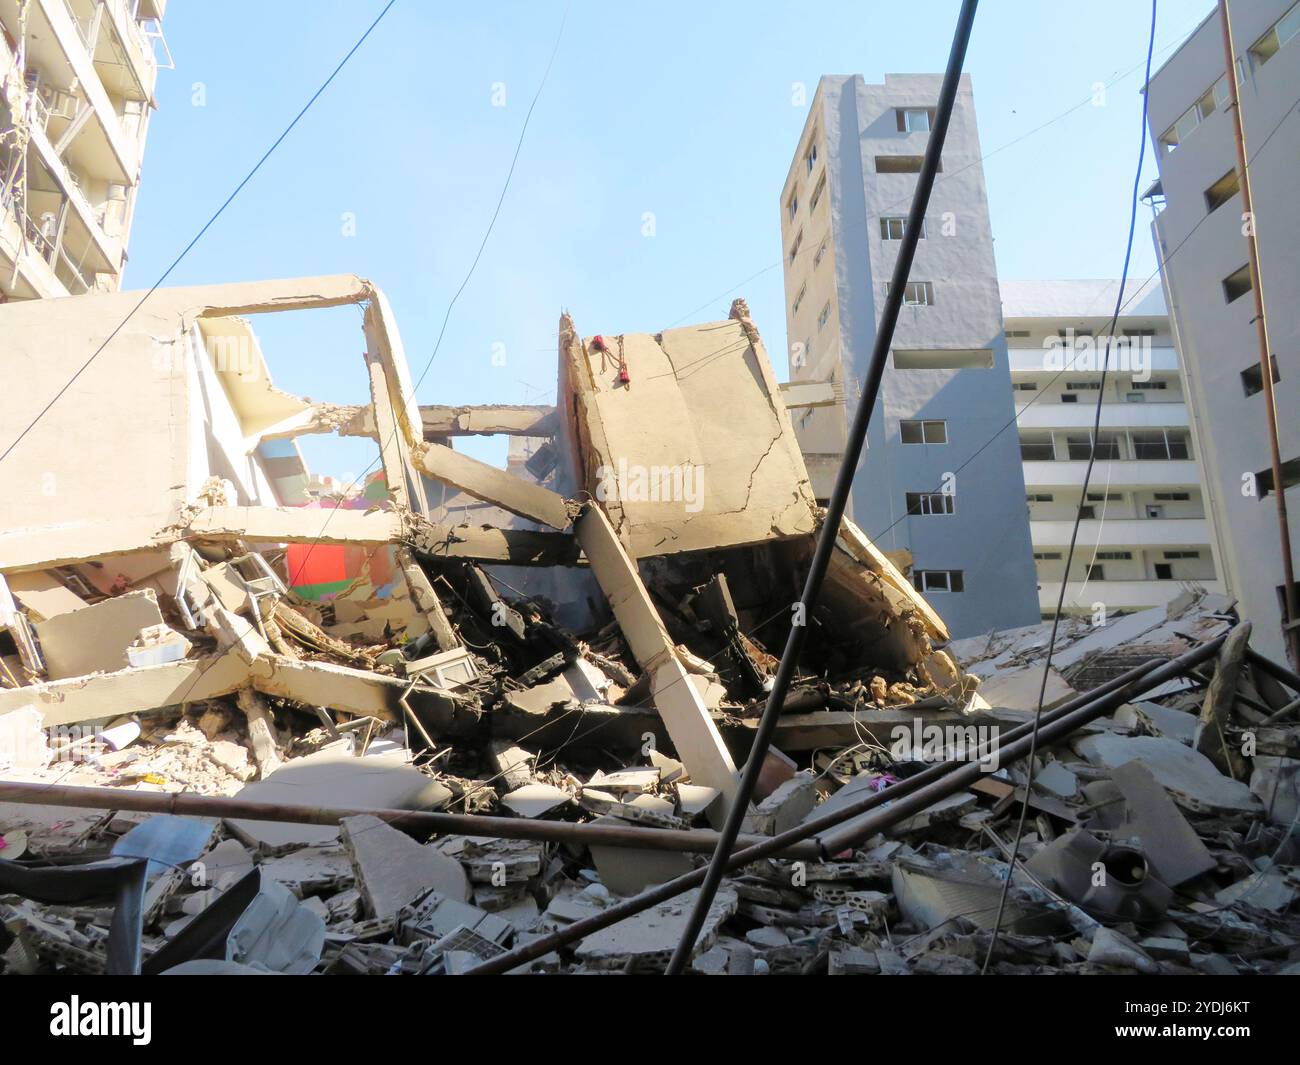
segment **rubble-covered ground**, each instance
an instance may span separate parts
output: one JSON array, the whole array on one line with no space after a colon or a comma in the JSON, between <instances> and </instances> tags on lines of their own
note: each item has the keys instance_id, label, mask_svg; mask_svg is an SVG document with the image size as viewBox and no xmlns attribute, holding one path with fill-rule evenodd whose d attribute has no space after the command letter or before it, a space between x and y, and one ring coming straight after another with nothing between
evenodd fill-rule
<instances>
[{"instance_id":1,"label":"rubble-covered ground","mask_svg":"<svg viewBox=\"0 0 1300 1065\"><path fill-rule=\"evenodd\" d=\"M905 571L847 519L836 531L821 596L805 605L799 596L824 519L761 340L741 300L726 321L647 334L583 337L562 317L555 407L417 406L390 308L370 283L347 276L160 291L130 320L131 292L3 307L0 346L29 364L40 388L0 395L0 417L18 421L81 360L78 337L111 335L80 388L36 423L16 461L0 469L0 966L4 972L462 973L481 965L535 972L661 972L686 928L697 886L635 909L631 899L696 871L714 849L792 626L807 626L803 652L765 757L740 845L782 844L723 880L691 955L694 973L1295 972L1300 965L1296 827L1300 817L1300 676L1254 653L1232 602L1189 587L1166 608L1061 623L1048 665L1050 624L955 641ZM370 401L351 408L316 403L275 390L245 314L345 305L361 307ZM316 499L293 438L308 432L369 437L380 456L364 493ZM1089 712L1026 762L997 759L1003 736L1063 707ZM509 435L509 469L492 468L451 447L457 435ZM967 773L931 801L900 805L924 772ZM64 446L91 419L110 464ZM1158 684L1126 679L1104 705L1096 692L1157 663L1170 674ZM241 374L223 373L219 340L244 344ZM29 491L32 468L62 487L46 498Z\"/></svg>"}]
</instances>

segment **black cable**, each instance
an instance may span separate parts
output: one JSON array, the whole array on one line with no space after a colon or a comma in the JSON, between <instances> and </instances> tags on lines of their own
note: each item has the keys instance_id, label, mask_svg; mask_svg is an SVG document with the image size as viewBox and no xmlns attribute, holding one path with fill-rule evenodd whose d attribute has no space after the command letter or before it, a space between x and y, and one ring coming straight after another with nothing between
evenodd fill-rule
<instances>
[{"instance_id":1,"label":"black cable","mask_svg":"<svg viewBox=\"0 0 1300 1065\"><path fill-rule=\"evenodd\" d=\"M106 348L156 290L169 276L230 205L329 86L397 1L389 0L383 9L288 125L187 245L100 345L0 456L0 462L4 461L25 437Z\"/></svg>"},{"instance_id":2,"label":"black cable","mask_svg":"<svg viewBox=\"0 0 1300 1065\"><path fill-rule=\"evenodd\" d=\"M886 364L925 213L929 201L955 101L978 0L963 0L926 150L874 344L865 393L859 403L799 602L793 605L796 613L741 779L707 873L678 946L666 970L670 976L683 972L726 870L800 656L808 628L806 621L816 603L835 545Z\"/></svg>"},{"instance_id":3,"label":"black cable","mask_svg":"<svg viewBox=\"0 0 1300 1065\"><path fill-rule=\"evenodd\" d=\"M1097 442L1103 406L1110 351L1122 306L1135 235L1139 190L1147 142L1147 116L1148 94L1143 92L1142 99L1140 146L1133 181L1132 198L1126 250L1114 312L1107 328L1105 352L1093 424L1092 443L1076 510L1046 656L1033 722L1027 759L1026 799L1021 805L1016 832L1009 857L1009 873L1003 884L996 918L981 972L986 973L998 941L1009 891L1022 841L1029 803L1028 792L1032 788L1040 720L1070 572L1090 480L1097 454ZM1154 45L1158 0L1152 0L1150 32L1144 84L1149 84Z\"/></svg>"}]
</instances>

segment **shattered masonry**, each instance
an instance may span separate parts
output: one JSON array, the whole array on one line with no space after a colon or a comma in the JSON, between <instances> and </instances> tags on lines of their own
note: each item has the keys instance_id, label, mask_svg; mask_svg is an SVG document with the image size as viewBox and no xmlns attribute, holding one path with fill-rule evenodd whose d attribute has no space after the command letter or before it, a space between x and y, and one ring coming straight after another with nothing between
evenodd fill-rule
<instances>
[{"instance_id":1,"label":"shattered masonry","mask_svg":"<svg viewBox=\"0 0 1300 1065\"><path fill-rule=\"evenodd\" d=\"M568 315L560 319L556 406L418 406L394 316L382 291L352 275L156 291L0 466L0 969L7 972L463 973L695 869L711 850L791 623L808 624L809 638L742 842L768 838L903 783L933 762L968 758L1032 717L1043 675L1044 625L954 642L901 569L848 521L840 531L824 594L807 619L792 612L822 518L760 335L738 299L728 320L650 334L580 336ZM1100 629L1067 620L1053 658L1043 707L1065 707L1134 667L1213 648L1213 664L1160 685L1039 753L1032 777L1014 760L865 840L824 833L731 874L717 895L691 967L698 974L976 972L986 953L1017 818L1027 803L1029 824L993 963L994 971L1296 971L1295 846L1300 730L1292 721L1300 678L1256 655L1230 601L1192 591L1168 608L1112 619ZM0 306L0 352L26 387L0 393L0 425L24 425L140 298L106 293ZM354 407L315 403L275 388L248 315L358 305L365 339ZM689 891L522 964L529 971L651 972L665 967L691 909ZM294 441L317 432L374 439L379 471L359 498L320 492ZM497 469L454 449L456 436L508 434L510 468ZM112 919L124 891L139 898L139 926ZM1097 862L1117 874L1102 889L1087 874Z\"/></svg>"}]
</instances>

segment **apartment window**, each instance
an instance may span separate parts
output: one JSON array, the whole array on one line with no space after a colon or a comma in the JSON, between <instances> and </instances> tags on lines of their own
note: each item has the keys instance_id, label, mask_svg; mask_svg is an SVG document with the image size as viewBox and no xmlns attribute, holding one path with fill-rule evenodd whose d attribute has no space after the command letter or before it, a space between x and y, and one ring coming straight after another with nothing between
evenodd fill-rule
<instances>
[{"instance_id":1,"label":"apartment window","mask_svg":"<svg viewBox=\"0 0 1300 1065\"><path fill-rule=\"evenodd\" d=\"M1020 382L1016 383L1013 383L1013 391L1037 391L1038 387L1036 383L1030 382Z\"/></svg>"},{"instance_id":2,"label":"apartment window","mask_svg":"<svg viewBox=\"0 0 1300 1065\"><path fill-rule=\"evenodd\" d=\"M1159 501L1190 501L1191 496L1189 492L1155 492L1152 497Z\"/></svg>"},{"instance_id":3,"label":"apartment window","mask_svg":"<svg viewBox=\"0 0 1300 1065\"><path fill-rule=\"evenodd\" d=\"M1208 116L1225 105L1230 94L1225 75L1221 77L1157 140L1167 152L1173 150Z\"/></svg>"},{"instance_id":4,"label":"apartment window","mask_svg":"<svg viewBox=\"0 0 1300 1065\"><path fill-rule=\"evenodd\" d=\"M1094 334L1092 329L1057 329L1057 336L1063 339L1069 339L1073 337L1092 337Z\"/></svg>"},{"instance_id":5,"label":"apartment window","mask_svg":"<svg viewBox=\"0 0 1300 1065\"><path fill-rule=\"evenodd\" d=\"M905 444L947 444L946 420L900 420L900 434L901 442Z\"/></svg>"},{"instance_id":6,"label":"apartment window","mask_svg":"<svg viewBox=\"0 0 1300 1065\"><path fill-rule=\"evenodd\" d=\"M901 108L896 110L897 131L902 132L928 132L931 128L935 113L935 108Z\"/></svg>"},{"instance_id":7,"label":"apartment window","mask_svg":"<svg viewBox=\"0 0 1300 1065\"><path fill-rule=\"evenodd\" d=\"M817 320L817 327L819 331L825 326L829 318L831 307L829 299L819 313Z\"/></svg>"},{"instance_id":8,"label":"apartment window","mask_svg":"<svg viewBox=\"0 0 1300 1065\"><path fill-rule=\"evenodd\" d=\"M1122 497L1119 493L1095 493L1089 492L1086 497L1089 502L1097 502L1120 501Z\"/></svg>"},{"instance_id":9,"label":"apartment window","mask_svg":"<svg viewBox=\"0 0 1300 1065\"><path fill-rule=\"evenodd\" d=\"M1177 550L1173 551L1164 551L1161 556L1167 560L1191 560L1198 559L1202 556L1198 550Z\"/></svg>"},{"instance_id":10,"label":"apartment window","mask_svg":"<svg viewBox=\"0 0 1300 1065\"><path fill-rule=\"evenodd\" d=\"M825 191L826 187L827 179L824 173L818 182L810 199L809 206L810 213L816 209Z\"/></svg>"},{"instance_id":11,"label":"apartment window","mask_svg":"<svg viewBox=\"0 0 1300 1065\"><path fill-rule=\"evenodd\" d=\"M952 493L936 492L926 492L922 493L908 492L906 496L906 507L908 515L921 515L932 516L953 514L955 510L955 497Z\"/></svg>"},{"instance_id":12,"label":"apartment window","mask_svg":"<svg viewBox=\"0 0 1300 1065\"><path fill-rule=\"evenodd\" d=\"M792 313L797 314L802 303L806 295L807 287L805 283L801 288L792 305Z\"/></svg>"},{"instance_id":13,"label":"apartment window","mask_svg":"<svg viewBox=\"0 0 1300 1065\"><path fill-rule=\"evenodd\" d=\"M907 219L902 216L880 217L879 221L881 238L886 241L895 240L901 240L905 233ZM923 218L920 225L919 239L924 239L927 235L925 222Z\"/></svg>"},{"instance_id":14,"label":"apartment window","mask_svg":"<svg viewBox=\"0 0 1300 1065\"><path fill-rule=\"evenodd\" d=\"M1252 290L1252 285L1248 264L1235 271L1222 281L1222 285L1225 301L1231 303Z\"/></svg>"},{"instance_id":15,"label":"apartment window","mask_svg":"<svg viewBox=\"0 0 1300 1065\"><path fill-rule=\"evenodd\" d=\"M1135 460L1184 460L1189 458L1188 440L1185 434L1176 430L1145 430L1131 432Z\"/></svg>"},{"instance_id":16,"label":"apartment window","mask_svg":"<svg viewBox=\"0 0 1300 1065\"><path fill-rule=\"evenodd\" d=\"M1067 382L1065 386L1067 390L1074 391L1092 391L1101 389L1100 382L1096 381L1085 381L1079 382Z\"/></svg>"},{"instance_id":17,"label":"apartment window","mask_svg":"<svg viewBox=\"0 0 1300 1065\"><path fill-rule=\"evenodd\" d=\"M1060 552L1035 552L1033 558L1037 561L1052 561L1061 560L1063 556Z\"/></svg>"},{"instance_id":18,"label":"apartment window","mask_svg":"<svg viewBox=\"0 0 1300 1065\"><path fill-rule=\"evenodd\" d=\"M913 583L918 590L924 593L935 592L950 592L959 593L964 591L964 570L914 570L913 575Z\"/></svg>"},{"instance_id":19,"label":"apartment window","mask_svg":"<svg viewBox=\"0 0 1300 1065\"><path fill-rule=\"evenodd\" d=\"M802 229L797 236L790 249L788 255L789 264L793 265L801 247L803 236Z\"/></svg>"},{"instance_id":20,"label":"apartment window","mask_svg":"<svg viewBox=\"0 0 1300 1065\"><path fill-rule=\"evenodd\" d=\"M1067 457L1072 460L1087 460L1093 452L1092 434L1072 434L1067 436ZM1110 432L1100 432L1096 439L1096 459L1101 460L1120 460L1120 448L1118 434Z\"/></svg>"},{"instance_id":21,"label":"apartment window","mask_svg":"<svg viewBox=\"0 0 1300 1065\"><path fill-rule=\"evenodd\" d=\"M1294 458L1281 463L1283 490L1289 489L1300 482L1300 458ZM1260 500L1275 489L1271 467L1255 474L1255 478Z\"/></svg>"},{"instance_id":22,"label":"apartment window","mask_svg":"<svg viewBox=\"0 0 1300 1065\"><path fill-rule=\"evenodd\" d=\"M1155 578L1158 580L1173 580L1173 568L1171 564L1167 563L1154 563Z\"/></svg>"},{"instance_id":23,"label":"apartment window","mask_svg":"<svg viewBox=\"0 0 1300 1065\"><path fill-rule=\"evenodd\" d=\"M1064 393L1059 396L1061 403L1078 403L1078 398L1077 394L1069 393Z\"/></svg>"},{"instance_id":24,"label":"apartment window","mask_svg":"<svg viewBox=\"0 0 1300 1065\"><path fill-rule=\"evenodd\" d=\"M1148 381L1144 382L1131 382L1129 387L1136 390L1165 390L1167 387L1167 382L1163 381Z\"/></svg>"},{"instance_id":25,"label":"apartment window","mask_svg":"<svg viewBox=\"0 0 1300 1065\"><path fill-rule=\"evenodd\" d=\"M1005 334L1006 338L1013 339L1027 338L1031 335L1029 330L1022 330L1006 329Z\"/></svg>"},{"instance_id":26,"label":"apartment window","mask_svg":"<svg viewBox=\"0 0 1300 1065\"><path fill-rule=\"evenodd\" d=\"M1261 66L1265 63L1300 32L1300 3L1290 9L1282 18L1248 50L1254 66Z\"/></svg>"},{"instance_id":27,"label":"apartment window","mask_svg":"<svg viewBox=\"0 0 1300 1065\"><path fill-rule=\"evenodd\" d=\"M1086 579L1089 581L1105 581L1105 576L1104 565L1093 564L1088 566Z\"/></svg>"},{"instance_id":28,"label":"apartment window","mask_svg":"<svg viewBox=\"0 0 1300 1065\"><path fill-rule=\"evenodd\" d=\"M1126 329L1122 330L1122 335L1129 338L1140 337L1154 337L1156 334L1156 330L1152 328L1138 328L1134 329Z\"/></svg>"},{"instance_id":29,"label":"apartment window","mask_svg":"<svg viewBox=\"0 0 1300 1065\"><path fill-rule=\"evenodd\" d=\"M1238 193L1239 189L1238 179L1235 168L1216 181L1204 192L1204 196L1208 213L1211 213Z\"/></svg>"},{"instance_id":30,"label":"apartment window","mask_svg":"<svg viewBox=\"0 0 1300 1065\"><path fill-rule=\"evenodd\" d=\"M877 173L919 173L923 163L923 156L911 155L877 155L875 159L875 168ZM942 160L937 167L937 172L942 172Z\"/></svg>"},{"instance_id":31,"label":"apartment window","mask_svg":"<svg viewBox=\"0 0 1300 1065\"><path fill-rule=\"evenodd\" d=\"M787 202L787 207L788 217L791 221L796 217L798 206L798 194L796 189L791 194Z\"/></svg>"},{"instance_id":32,"label":"apartment window","mask_svg":"<svg viewBox=\"0 0 1300 1065\"><path fill-rule=\"evenodd\" d=\"M1096 559L1106 561L1124 561L1133 559L1130 551L1098 551L1095 556Z\"/></svg>"},{"instance_id":33,"label":"apartment window","mask_svg":"<svg viewBox=\"0 0 1300 1065\"><path fill-rule=\"evenodd\" d=\"M1144 403L1146 400L1146 394L1143 392L1129 392L1125 394L1125 401L1132 403Z\"/></svg>"},{"instance_id":34,"label":"apartment window","mask_svg":"<svg viewBox=\"0 0 1300 1065\"><path fill-rule=\"evenodd\" d=\"M935 304L933 283L928 281L910 281L905 284L903 298L903 304L917 306ZM884 294L887 299L890 289L890 282L884 282Z\"/></svg>"},{"instance_id":35,"label":"apartment window","mask_svg":"<svg viewBox=\"0 0 1300 1065\"><path fill-rule=\"evenodd\" d=\"M816 163L818 156L817 145L813 141L805 155L806 173L811 174Z\"/></svg>"},{"instance_id":36,"label":"apartment window","mask_svg":"<svg viewBox=\"0 0 1300 1065\"><path fill-rule=\"evenodd\" d=\"M1050 461L1055 459L1053 442L1049 439L1045 441L1039 440L1027 440L1022 437L1020 446L1022 461Z\"/></svg>"},{"instance_id":37,"label":"apartment window","mask_svg":"<svg viewBox=\"0 0 1300 1065\"><path fill-rule=\"evenodd\" d=\"M1257 394L1263 390L1263 375L1260 365L1255 364L1240 372L1240 375L1244 392L1247 397ZM1277 383L1280 379L1276 357L1270 356L1271 371L1273 383Z\"/></svg>"},{"instance_id":38,"label":"apartment window","mask_svg":"<svg viewBox=\"0 0 1300 1065\"><path fill-rule=\"evenodd\" d=\"M1043 502L1050 503L1054 501L1054 495L1049 493L1031 493L1026 496L1027 502Z\"/></svg>"},{"instance_id":39,"label":"apartment window","mask_svg":"<svg viewBox=\"0 0 1300 1065\"><path fill-rule=\"evenodd\" d=\"M816 269L820 264L826 253L828 245L828 241L824 238L814 256L813 263L813 268Z\"/></svg>"}]
</instances>

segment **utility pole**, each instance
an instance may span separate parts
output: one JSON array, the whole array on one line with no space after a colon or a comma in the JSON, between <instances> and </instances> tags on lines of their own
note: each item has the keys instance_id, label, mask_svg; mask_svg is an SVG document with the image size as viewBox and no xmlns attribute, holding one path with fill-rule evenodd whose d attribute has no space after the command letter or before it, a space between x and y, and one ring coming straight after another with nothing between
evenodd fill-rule
<instances>
[{"instance_id":1,"label":"utility pole","mask_svg":"<svg viewBox=\"0 0 1300 1065\"><path fill-rule=\"evenodd\" d=\"M1229 91L1228 109L1231 114L1236 154L1236 167L1243 210L1244 229L1249 255L1249 267L1255 311L1255 324L1260 353L1261 378L1270 448L1273 485L1281 541L1285 606L1283 621L1283 637L1293 666L1300 666L1300 601L1297 596L1286 500L1284 491L1273 377L1273 365L1267 327L1251 193L1250 179L1241 113L1236 57L1233 42L1227 0L1218 0Z\"/></svg>"}]
</instances>

